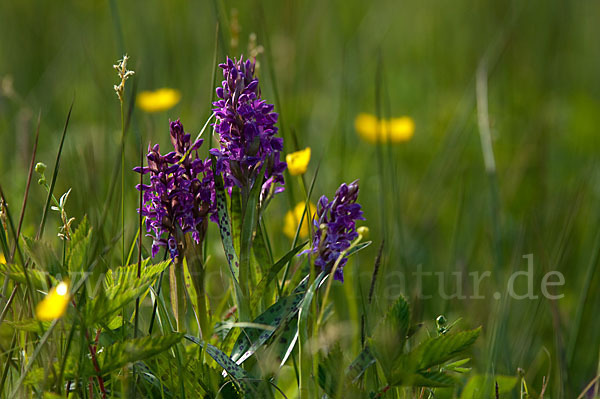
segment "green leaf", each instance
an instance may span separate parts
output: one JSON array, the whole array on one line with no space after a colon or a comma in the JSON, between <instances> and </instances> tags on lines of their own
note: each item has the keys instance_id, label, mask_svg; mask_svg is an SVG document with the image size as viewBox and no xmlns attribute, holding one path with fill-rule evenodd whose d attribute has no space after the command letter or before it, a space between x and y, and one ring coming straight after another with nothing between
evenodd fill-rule
<instances>
[{"instance_id":1,"label":"green leaf","mask_svg":"<svg viewBox=\"0 0 600 399\"><path fill-rule=\"evenodd\" d=\"M308 243L306 241L291 250L282 257L274 264L271 266L265 276L261 279L254 292L254 294L251 299L252 304L251 305L254 310L263 295L264 295L270 282L275 280L277 277L277 275L286 264Z\"/></svg>"},{"instance_id":2,"label":"green leaf","mask_svg":"<svg viewBox=\"0 0 600 399\"><path fill-rule=\"evenodd\" d=\"M327 355L321 358L318 367L318 383L325 392L328 395L333 398L338 397L338 388L340 388L340 381L343 377L339 371L344 369L340 366L343 364L343 354L338 342L338 344L334 345Z\"/></svg>"},{"instance_id":3,"label":"green leaf","mask_svg":"<svg viewBox=\"0 0 600 399\"><path fill-rule=\"evenodd\" d=\"M264 177L261 166L257 179L254 182L245 204L242 198L242 206L243 220L241 228L240 249L240 274L239 278L242 291L245 295L249 294L249 289L252 278L250 267L251 252L253 239L253 235L256 225L259 201L259 197Z\"/></svg>"},{"instance_id":4,"label":"green leaf","mask_svg":"<svg viewBox=\"0 0 600 399\"><path fill-rule=\"evenodd\" d=\"M142 268L141 276L137 278L137 265L133 265L117 268L115 271L109 270L105 277L106 289L101 291L95 299L86 303L84 314L88 323L92 324L100 320L110 319L111 315L146 292L157 277L163 271L169 266L170 261L165 261L158 264L152 265L147 265Z\"/></svg>"},{"instance_id":5,"label":"green leaf","mask_svg":"<svg viewBox=\"0 0 600 399\"><path fill-rule=\"evenodd\" d=\"M186 258L182 264L184 275L184 280L187 291L194 310L198 309L198 302L196 289L194 284L192 280L192 277L190 273L188 263Z\"/></svg>"},{"instance_id":6,"label":"green leaf","mask_svg":"<svg viewBox=\"0 0 600 399\"><path fill-rule=\"evenodd\" d=\"M465 331L454 334L443 335L426 340L411 353L417 365L417 370L425 370L434 366L440 365L456 356L465 350L473 344L481 332L481 327L474 330Z\"/></svg>"},{"instance_id":7,"label":"green leaf","mask_svg":"<svg viewBox=\"0 0 600 399\"><path fill-rule=\"evenodd\" d=\"M394 363L403 355L405 344L410 326L410 309L408 303L401 295L389 309L384 318L376 327L372 339L372 345L371 349L373 354L379 361L388 378L394 367Z\"/></svg>"},{"instance_id":8,"label":"green leaf","mask_svg":"<svg viewBox=\"0 0 600 399\"><path fill-rule=\"evenodd\" d=\"M102 351L99 350L97 358L102 373L105 374L131 363L149 358L169 349L172 346L178 343L183 337L183 333L172 333L162 336L151 336L118 342L106 348Z\"/></svg>"},{"instance_id":9,"label":"green leaf","mask_svg":"<svg viewBox=\"0 0 600 399\"><path fill-rule=\"evenodd\" d=\"M57 285L60 282L48 273L30 267L27 271L28 276L33 288L39 290L46 292L52 287ZM22 266L15 264L0 264L0 274L7 276L12 280L21 284L27 284L27 279Z\"/></svg>"},{"instance_id":10,"label":"green leaf","mask_svg":"<svg viewBox=\"0 0 600 399\"><path fill-rule=\"evenodd\" d=\"M410 379L410 386L431 387L448 387L452 386L456 384L457 380L451 376L445 373L441 372L424 372L413 375Z\"/></svg>"},{"instance_id":11,"label":"green leaf","mask_svg":"<svg viewBox=\"0 0 600 399\"><path fill-rule=\"evenodd\" d=\"M358 244L352 248L347 252L346 257L348 257L355 254L363 249L364 249L372 244L372 241L367 241Z\"/></svg>"},{"instance_id":12,"label":"green leaf","mask_svg":"<svg viewBox=\"0 0 600 399\"><path fill-rule=\"evenodd\" d=\"M498 375L493 376L491 375L487 375L476 374L471 377L466 384L461 394L460 399L491 399L495 398L495 384L498 383L498 390L499 394L505 394L509 393L514 389L518 382L518 377L514 376Z\"/></svg>"},{"instance_id":13,"label":"green leaf","mask_svg":"<svg viewBox=\"0 0 600 399\"><path fill-rule=\"evenodd\" d=\"M238 257L233 244L231 224L227 210L227 203L223 180L221 176L216 173L216 159L212 157L212 161L215 185L215 194L219 229L224 250L231 273L234 290L235 303L238 308L239 319L247 321L250 317L250 311L240 287L239 282L239 269L240 265Z\"/></svg>"},{"instance_id":14,"label":"green leaf","mask_svg":"<svg viewBox=\"0 0 600 399\"><path fill-rule=\"evenodd\" d=\"M258 222L256 228L256 232L253 241L252 247L252 251L256 265L258 266L255 271L256 271L256 280L260 279L261 280L268 266L272 265L273 263L263 232L260 221Z\"/></svg>"},{"instance_id":15,"label":"green leaf","mask_svg":"<svg viewBox=\"0 0 600 399\"><path fill-rule=\"evenodd\" d=\"M216 203L218 219L218 223L222 242L227 260L232 274L236 282L239 278L239 260L233 244L233 234L229 217L227 211L227 202L222 180L221 176L215 175L215 182L216 188L215 192L216 196Z\"/></svg>"},{"instance_id":16,"label":"green leaf","mask_svg":"<svg viewBox=\"0 0 600 399\"><path fill-rule=\"evenodd\" d=\"M8 246L6 235L4 228L3 223L0 223L0 245L2 249L2 253L6 261L8 261L10 256L10 252Z\"/></svg>"},{"instance_id":17,"label":"green leaf","mask_svg":"<svg viewBox=\"0 0 600 399\"><path fill-rule=\"evenodd\" d=\"M193 336L189 335L185 335L185 338L194 343L204 348L205 351L240 385L243 391L249 392L254 390L246 380L251 379L250 375L228 356L216 347L208 343L204 342Z\"/></svg>"},{"instance_id":18,"label":"green leaf","mask_svg":"<svg viewBox=\"0 0 600 399\"><path fill-rule=\"evenodd\" d=\"M51 321L46 322L42 322L36 319L27 319L25 320L14 321L6 320L2 322L5 323L9 326L17 330L31 332L43 333L49 328L52 323Z\"/></svg>"},{"instance_id":19,"label":"green leaf","mask_svg":"<svg viewBox=\"0 0 600 399\"><path fill-rule=\"evenodd\" d=\"M26 256L30 257L35 265L36 265L42 270L54 275L59 273L61 269L61 263L54 252L51 246L47 242L39 240L35 240L26 236L22 236L23 245L22 246ZM34 268L28 267L28 272Z\"/></svg>"},{"instance_id":20,"label":"green leaf","mask_svg":"<svg viewBox=\"0 0 600 399\"><path fill-rule=\"evenodd\" d=\"M240 250L240 244L242 221L242 214L241 195L239 187L232 187L230 206L231 225L232 231L232 238L234 249L238 254Z\"/></svg>"},{"instance_id":21,"label":"green leaf","mask_svg":"<svg viewBox=\"0 0 600 399\"><path fill-rule=\"evenodd\" d=\"M303 298L303 294L294 294L287 297L282 298L270 307L253 321L253 323L274 327L272 331L253 328L244 328L237 340L231 353L231 357L237 364L241 364L249 357L273 335L275 330L281 325L287 323L297 312L301 303Z\"/></svg>"},{"instance_id":22,"label":"green leaf","mask_svg":"<svg viewBox=\"0 0 600 399\"><path fill-rule=\"evenodd\" d=\"M282 367L285 363L290 355L297 341L298 335L298 328L297 315L296 315L278 329L272 337L269 342L266 343L267 348L267 358L274 359L279 363L279 367Z\"/></svg>"},{"instance_id":23,"label":"green leaf","mask_svg":"<svg viewBox=\"0 0 600 399\"><path fill-rule=\"evenodd\" d=\"M320 284L324 282L329 275L323 272L321 272L306 292L303 300L299 310L299 314L298 327L300 342L306 344L308 341L308 317L313 297ZM303 280L304 282L309 280Z\"/></svg>"},{"instance_id":24,"label":"green leaf","mask_svg":"<svg viewBox=\"0 0 600 399\"><path fill-rule=\"evenodd\" d=\"M88 222L87 217L84 217L82 221L79 223L78 227L72 235L71 244L67 260L67 268L69 272L85 270L87 265L87 258L91 237L91 229Z\"/></svg>"},{"instance_id":25,"label":"green leaf","mask_svg":"<svg viewBox=\"0 0 600 399\"><path fill-rule=\"evenodd\" d=\"M365 347L357 357L350 365L346 370L346 375L352 382L356 382L370 366L374 364L376 361L375 357L372 355L368 347Z\"/></svg>"},{"instance_id":26,"label":"green leaf","mask_svg":"<svg viewBox=\"0 0 600 399\"><path fill-rule=\"evenodd\" d=\"M447 371L451 371L462 372L470 370L471 369L466 369L461 367L470 361L470 358L466 358L450 363L446 364L443 366L443 370Z\"/></svg>"}]
</instances>

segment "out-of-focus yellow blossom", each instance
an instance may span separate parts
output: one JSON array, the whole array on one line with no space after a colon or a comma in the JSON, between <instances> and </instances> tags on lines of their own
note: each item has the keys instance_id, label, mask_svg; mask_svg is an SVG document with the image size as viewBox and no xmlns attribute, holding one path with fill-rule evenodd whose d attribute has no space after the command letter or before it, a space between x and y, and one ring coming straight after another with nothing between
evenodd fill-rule
<instances>
[{"instance_id":1,"label":"out-of-focus yellow blossom","mask_svg":"<svg viewBox=\"0 0 600 399\"><path fill-rule=\"evenodd\" d=\"M310 161L311 153L311 147L306 147L305 149L294 152L286 155L286 160L287 166L289 173L293 176L304 174Z\"/></svg>"},{"instance_id":2,"label":"out-of-focus yellow blossom","mask_svg":"<svg viewBox=\"0 0 600 399\"><path fill-rule=\"evenodd\" d=\"M36 308L36 316L41 321L51 321L63 316L66 311L70 298L68 283L66 282L61 282L50 290L46 297L40 302L38 304Z\"/></svg>"},{"instance_id":3,"label":"out-of-focus yellow blossom","mask_svg":"<svg viewBox=\"0 0 600 399\"><path fill-rule=\"evenodd\" d=\"M355 118L355 128L361 138L368 142L375 143L379 142L384 143L398 143L410 140L414 134L415 124L412 118L406 116L396 118L379 120L376 116L370 114L362 113Z\"/></svg>"},{"instance_id":4,"label":"out-of-focus yellow blossom","mask_svg":"<svg viewBox=\"0 0 600 399\"><path fill-rule=\"evenodd\" d=\"M288 211L285 216L283 231L285 235L292 239L295 237L296 231L305 209L305 202L300 202L295 206L293 210ZM309 233L309 219L314 217L316 213L316 209L315 204L309 203L309 209L310 215L305 215L302 226L300 229L299 236L301 238L306 238Z\"/></svg>"},{"instance_id":5,"label":"out-of-focus yellow blossom","mask_svg":"<svg viewBox=\"0 0 600 399\"><path fill-rule=\"evenodd\" d=\"M4 254L2 253L0 253L0 264L6 264L6 260Z\"/></svg>"},{"instance_id":6,"label":"out-of-focus yellow blossom","mask_svg":"<svg viewBox=\"0 0 600 399\"><path fill-rule=\"evenodd\" d=\"M164 111L170 109L178 103L181 97L181 93L177 90L169 88L162 88L155 91L143 91L138 94L137 99L137 106L146 112L151 113Z\"/></svg>"}]
</instances>

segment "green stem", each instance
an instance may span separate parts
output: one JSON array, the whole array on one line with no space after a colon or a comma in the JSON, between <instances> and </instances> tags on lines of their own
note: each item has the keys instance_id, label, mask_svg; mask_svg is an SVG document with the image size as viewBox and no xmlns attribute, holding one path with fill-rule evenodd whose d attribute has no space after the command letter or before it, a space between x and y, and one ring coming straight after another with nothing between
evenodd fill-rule
<instances>
[{"instance_id":1,"label":"green stem","mask_svg":"<svg viewBox=\"0 0 600 399\"><path fill-rule=\"evenodd\" d=\"M208 305L206 299L206 294L204 284L204 270L202 270L201 275L198 279L196 288L198 308L198 314L202 336L202 339L206 341L210 339L210 334L211 330L208 315Z\"/></svg>"},{"instance_id":2,"label":"green stem","mask_svg":"<svg viewBox=\"0 0 600 399\"><path fill-rule=\"evenodd\" d=\"M170 275L171 304L176 318L177 326L176 324L177 331L183 331L185 326L185 285L183 271L183 265L178 262L171 264Z\"/></svg>"},{"instance_id":3,"label":"green stem","mask_svg":"<svg viewBox=\"0 0 600 399\"><path fill-rule=\"evenodd\" d=\"M196 309L199 321L202 339L206 341L209 340L211 331L209 313L209 306L206 298L205 279L205 269L203 261L203 256L202 243L199 246L187 237L186 240L186 245L188 249L186 252L186 260L189 274L196 293L196 301L197 309Z\"/></svg>"},{"instance_id":4,"label":"green stem","mask_svg":"<svg viewBox=\"0 0 600 399\"><path fill-rule=\"evenodd\" d=\"M121 218L122 230L121 234L122 248L122 265L125 265L125 245L124 224L125 226L124 217L125 212L124 209L124 170L125 166L124 163L125 157L124 155L125 137L124 107L123 101L120 102L121 120L121 128L122 132L121 141Z\"/></svg>"},{"instance_id":5,"label":"green stem","mask_svg":"<svg viewBox=\"0 0 600 399\"><path fill-rule=\"evenodd\" d=\"M248 281L249 282L250 255L251 247L251 241L245 240L242 236L241 238L240 246L239 283L242 293L247 299L249 295ZM247 212L254 212L254 209L248 209L249 190L245 187L241 187L242 223L242 235L244 229L249 227L243 225L247 222L246 215ZM245 322L250 320L241 320ZM251 225L250 229L254 229Z\"/></svg>"},{"instance_id":6,"label":"green stem","mask_svg":"<svg viewBox=\"0 0 600 399\"><path fill-rule=\"evenodd\" d=\"M303 310L301 309L298 319L299 326L299 337L298 341L299 349L299 393L301 399L307 399L315 397L314 387L314 383L311 377L312 354L312 350L310 347L310 337L308 335L310 320L311 319L310 315L314 315L314 311L310 311L306 318L306 322L303 324ZM314 268L310 266L308 286L312 288L315 280ZM314 309L314 302L310 296L311 303L309 306ZM306 293L303 301L307 300ZM309 265L312 264L309 257Z\"/></svg>"},{"instance_id":7,"label":"green stem","mask_svg":"<svg viewBox=\"0 0 600 399\"><path fill-rule=\"evenodd\" d=\"M314 336L316 336L320 327L323 318L326 305L330 292L334 279L335 278L329 278L329 281L327 283L326 290L324 295L322 304L317 321L315 325L314 332ZM338 268L341 261L351 249L355 247L362 239L362 235L359 235L351 245L339 255L330 273L331 276L334 276Z\"/></svg>"}]
</instances>

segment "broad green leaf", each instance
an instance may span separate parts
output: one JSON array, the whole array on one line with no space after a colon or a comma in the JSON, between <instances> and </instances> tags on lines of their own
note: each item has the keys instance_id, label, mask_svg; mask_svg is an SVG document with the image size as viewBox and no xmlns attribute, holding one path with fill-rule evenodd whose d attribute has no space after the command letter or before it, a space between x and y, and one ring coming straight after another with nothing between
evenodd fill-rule
<instances>
[{"instance_id":1,"label":"broad green leaf","mask_svg":"<svg viewBox=\"0 0 600 399\"><path fill-rule=\"evenodd\" d=\"M431 387L448 387L452 386L456 384L457 380L451 376L445 373L441 372L424 372L413 375L410 379L410 386Z\"/></svg>"},{"instance_id":2,"label":"broad green leaf","mask_svg":"<svg viewBox=\"0 0 600 399\"><path fill-rule=\"evenodd\" d=\"M230 328L221 345L220 346L223 352L227 353L231 353L236 342L241 333L242 329L238 328Z\"/></svg>"},{"instance_id":3,"label":"broad green leaf","mask_svg":"<svg viewBox=\"0 0 600 399\"><path fill-rule=\"evenodd\" d=\"M352 248L347 252L346 257L348 257L355 254L363 249L364 249L372 244L372 241L366 241L358 244Z\"/></svg>"},{"instance_id":4,"label":"broad green leaf","mask_svg":"<svg viewBox=\"0 0 600 399\"><path fill-rule=\"evenodd\" d=\"M188 292L190 299L194 309L198 309L197 293L189 269L187 260L182 263L184 274L184 280L187 292Z\"/></svg>"},{"instance_id":5,"label":"broad green leaf","mask_svg":"<svg viewBox=\"0 0 600 399\"><path fill-rule=\"evenodd\" d=\"M25 319L27 320L12 321L8 320L4 320L3 323L17 330L31 332L43 333L49 328L52 323L51 321L46 322L42 322L36 319Z\"/></svg>"},{"instance_id":6,"label":"broad green leaf","mask_svg":"<svg viewBox=\"0 0 600 399\"><path fill-rule=\"evenodd\" d=\"M109 289L123 284L127 284L134 280L138 280L141 278L149 278L153 279L159 275L170 264L170 260L165 261L155 264L150 264L150 259L146 259L142 261L140 278L137 277L138 264L134 264L126 266L121 266L111 270L108 270L105 276L104 282L107 289Z\"/></svg>"},{"instance_id":7,"label":"broad green leaf","mask_svg":"<svg viewBox=\"0 0 600 399\"><path fill-rule=\"evenodd\" d=\"M161 395L170 398L172 397L169 390L163 385L160 379L156 374L156 372L151 369L142 361L137 361L134 365L136 371L136 375L140 377L138 384L138 389L147 395L146 397L161 397ZM189 392L187 388L186 386L186 392Z\"/></svg>"},{"instance_id":8,"label":"broad green leaf","mask_svg":"<svg viewBox=\"0 0 600 399\"><path fill-rule=\"evenodd\" d=\"M281 326L266 344L267 357L273 359L279 363L279 367L283 367L294 348L298 338L298 328L297 315L296 315L284 325Z\"/></svg>"},{"instance_id":9,"label":"broad green leaf","mask_svg":"<svg viewBox=\"0 0 600 399\"><path fill-rule=\"evenodd\" d=\"M259 223L256 229L256 233L254 237L252 250L255 258L260 270L261 276L260 274L261 279L266 270L265 270L268 266L273 264L273 260L270 255L269 249L266 241L261 223Z\"/></svg>"},{"instance_id":10,"label":"broad green leaf","mask_svg":"<svg viewBox=\"0 0 600 399\"><path fill-rule=\"evenodd\" d=\"M234 249L238 254L240 250L241 229L242 225L242 214L241 195L239 187L232 187L230 206L231 225L232 231L232 238Z\"/></svg>"},{"instance_id":11,"label":"broad green leaf","mask_svg":"<svg viewBox=\"0 0 600 399\"><path fill-rule=\"evenodd\" d=\"M71 237L70 250L68 253L67 264L67 269L71 272L84 270L86 268L88 252L91 238L91 230L86 216L84 217Z\"/></svg>"},{"instance_id":12,"label":"broad green leaf","mask_svg":"<svg viewBox=\"0 0 600 399\"><path fill-rule=\"evenodd\" d=\"M299 338L298 339L300 357L301 355L300 364L300 388L303 398L307 393L309 397L315 393L316 385L315 381L305 377L310 375L312 366L310 361L302 360L306 355L310 360L309 349L309 337L308 333L309 323L309 315L311 312L311 305L314 295L321 283L325 281L329 275L321 272L307 290L299 310L298 323ZM308 275L306 280L308 284Z\"/></svg>"},{"instance_id":13,"label":"broad green leaf","mask_svg":"<svg viewBox=\"0 0 600 399\"><path fill-rule=\"evenodd\" d=\"M466 358L451 363L445 364L442 369L445 371L450 371L463 372L468 371L471 369L466 369L462 367L460 367L464 365L470 361L470 358Z\"/></svg>"},{"instance_id":14,"label":"broad green leaf","mask_svg":"<svg viewBox=\"0 0 600 399\"><path fill-rule=\"evenodd\" d=\"M101 291L99 295L93 300L86 303L85 313L87 316L87 321L91 324L99 320L106 320L114 313L118 311L124 306L137 298L147 291L149 287L163 270L164 271L169 265L171 261L167 261L154 265L150 265L142 268L141 276L137 278L137 265L132 265L118 268L113 271L110 269L105 278L106 289Z\"/></svg>"},{"instance_id":15,"label":"broad green leaf","mask_svg":"<svg viewBox=\"0 0 600 399\"><path fill-rule=\"evenodd\" d=\"M238 308L238 314L240 320L248 321L250 317L250 309L239 284L239 271L240 263L236 252L233 245L231 224L227 210L227 203L223 180L221 176L217 174L215 169L216 165L216 159L212 156L212 161L215 185L215 193L218 221L219 229L224 250L232 277L234 292L235 303Z\"/></svg>"},{"instance_id":16,"label":"broad green leaf","mask_svg":"<svg viewBox=\"0 0 600 399\"><path fill-rule=\"evenodd\" d=\"M57 285L60 282L53 277L53 276L46 272L41 271L37 269L29 268L27 270L27 274L33 288L39 290L46 292L52 287ZM14 281L26 285L27 281L23 267L17 264L0 264L0 274L7 276Z\"/></svg>"},{"instance_id":17,"label":"broad green leaf","mask_svg":"<svg viewBox=\"0 0 600 399\"><path fill-rule=\"evenodd\" d=\"M321 272L316 278L304 295L304 298L299 309L298 326L300 342L303 343L308 343L308 316L310 312L311 303L315 293L319 286L326 280L329 275ZM308 280L302 280L304 281L308 282Z\"/></svg>"},{"instance_id":18,"label":"broad green leaf","mask_svg":"<svg viewBox=\"0 0 600 399\"><path fill-rule=\"evenodd\" d=\"M250 264L253 236L256 226L259 202L259 198L264 178L261 167L257 178L254 182L247 199L245 205L242 197L242 221L240 243L240 273L239 278L243 294L249 294L252 278Z\"/></svg>"},{"instance_id":19,"label":"broad green leaf","mask_svg":"<svg viewBox=\"0 0 600 399\"><path fill-rule=\"evenodd\" d=\"M36 266L40 269L53 275L60 273L61 269L61 263L57 257L52 247L45 241L39 240L35 240L26 236L22 236L22 247L27 257L28 255ZM28 272L34 268L28 267Z\"/></svg>"},{"instance_id":20,"label":"broad green leaf","mask_svg":"<svg viewBox=\"0 0 600 399\"><path fill-rule=\"evenodd\" d=\"M123 367L128 364L143 360L156 355L168 349L180 341L183 337L183 333L172 333L162 336L151 336L127 340L115 343L101 351L99 348L97 357L100 368L104 375L112 371Z\"/></svg>"},{"instance_id":21,"label":"broad green leaf","mask_svg":"<svg viewBox=\"0 0 600 399\"><path fill-rule=\"evenodd\" d=\"M306 241L291 250L282 257L274 264L270 267L267 273L262 278L257 286L251 299L252 304L252 308L255 309L262 296L264 295L270 282L277 279L277 275L286 264L305 246L307 242Z\"/></svg>"},{"instance_id":22,"label":"broad green leaf","mask_svg":"<svg viewBox=\"0 0 600 399\"><path fill-rule=\"evenodd\" d=\"M481 331L481 327L474 330L465 331L454 334L448 334L428 339L416 348L411 354L417 365L417 370L425 370L434 366L440 365L456 356L465 350L475 342Z\"/></svg>"},{"instance_id":23,"label":"broad green leaf","mask_svg":"<svg viewBox=\"0 0 600 399\"><path fill-rule=\"evenodd\" d=\"M338 390L340 387L340 381L343 381L343 370L341 376L339 371L343 369L343 355L342 351L338 343L332 347L332 348L327 355L322 357L318 366L318 382L320 387L324 390L326 394L333 398L338 397Z\"/></svg>"},{"instance_id":24,"label":"broad green leaf","mask_svg":"<svg viewBox=\"0 0 600 399\"><path fill-rule=\"evenodd\" d=\"M491 399L495 398L495 385L498 384L498 394L508 394L515 388L518 382L518 377L514 376L498 375L493 376L491 375L487 375L476 374L471 377L466 384L461 394L460 399Z\"/></svg>"},{"instance_id":25,"label":"broad green leaf","mask_svg":"<svg viewBox=\"0 0 600 399\"><path fill-rule=\"evenodd\" d=\"M391 372L395 361L404 353L404 348L410 324L410 309L408 303L401 295L390 308L383 319L375 328L372 339L372 353L380 362L383 369L387 372Z\"/></svg>"},{"instance_id":26,"label":"broad green leaf","mask_svg":"<svg viewBox=\"0 0 600 399\"><path fill-rule=\"evenodd\" d=\"M241 364L249 357L273 335L275 330L281 325L287 323L296 313L303 298L303 294L296 294L282 298L270 307L253 321L253 323L274 327L272 331L253 328L244 328L237 340L231 353L231 357L237 364Z\"/></svg>"},{"instance_id":27,"label":"broad green leaf","mask_svg":"<svg viewBox=\"0 0 600 399\"><path fill-rule=\"evenodd\" d=\"M374 364L376 361L375 357L372 355L368 347L365 347L357 357L350 365L346 370L346 375L352 382L356 382L370 366Z\"/></svg>"},{"instance_id":28,"label":"broad green leaf","mask_svg":"<svg viewBox=\"0 0 600 399\"><path fill-rule=\"evenodd\" d=\"M253 389L247 381L251 378L249 374L224 353L216 347L208 343L201 341L197 338L190 335L185 335L185 338L194 343L201 346L215 361L218 364L240 385L243 391L252 393Z\"/></svg>"},{"instance_id":29,"label":"broad green leaf","mask_svg":"<svg viewBox=\"0 0 600 399\"><path fill-rule=\"evenodd\" d=\"M84 240L86 240L91 230L87 216L84 216L82 220L81 220L76 228L71 235L71 245L75 245Z\"/></svg>"},{"instance_id":30,"label":"broad green leaf","mask_svg":"<svg viewBox=\"0 0 600 399\"><path fill-rule=\"evenodd\" d=\"M239 277L239 260L233 244L233 234L230 221L227 210L227 202L222 180L221 176L215 175L215 182L216 188L215 192L216 196L216 203L219 229L224 250L230 269L235 281L238 281Z\"/></svg>"}]
</instances>

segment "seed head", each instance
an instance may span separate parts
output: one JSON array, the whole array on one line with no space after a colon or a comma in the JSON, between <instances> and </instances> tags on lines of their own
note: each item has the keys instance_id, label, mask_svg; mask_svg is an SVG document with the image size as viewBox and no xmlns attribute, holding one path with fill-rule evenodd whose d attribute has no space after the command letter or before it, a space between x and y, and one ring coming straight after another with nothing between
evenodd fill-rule
<instances>
[{"instance_id":1,"label":"seed head","mask_svg":"<svg viewBox=\"0 0 600 399\"><path fill-rule=\"evenodd\" d=\"M113 68L117 70L118 75L120 79L120 83L118 85L114 85L114 89L121 103L123 102L123 96L125 84L126 80L136 72L127 70L127 63L129 59L126 53L121 60L119 60L117 64L113 65Z\"/></svg>"}]
</instances>

